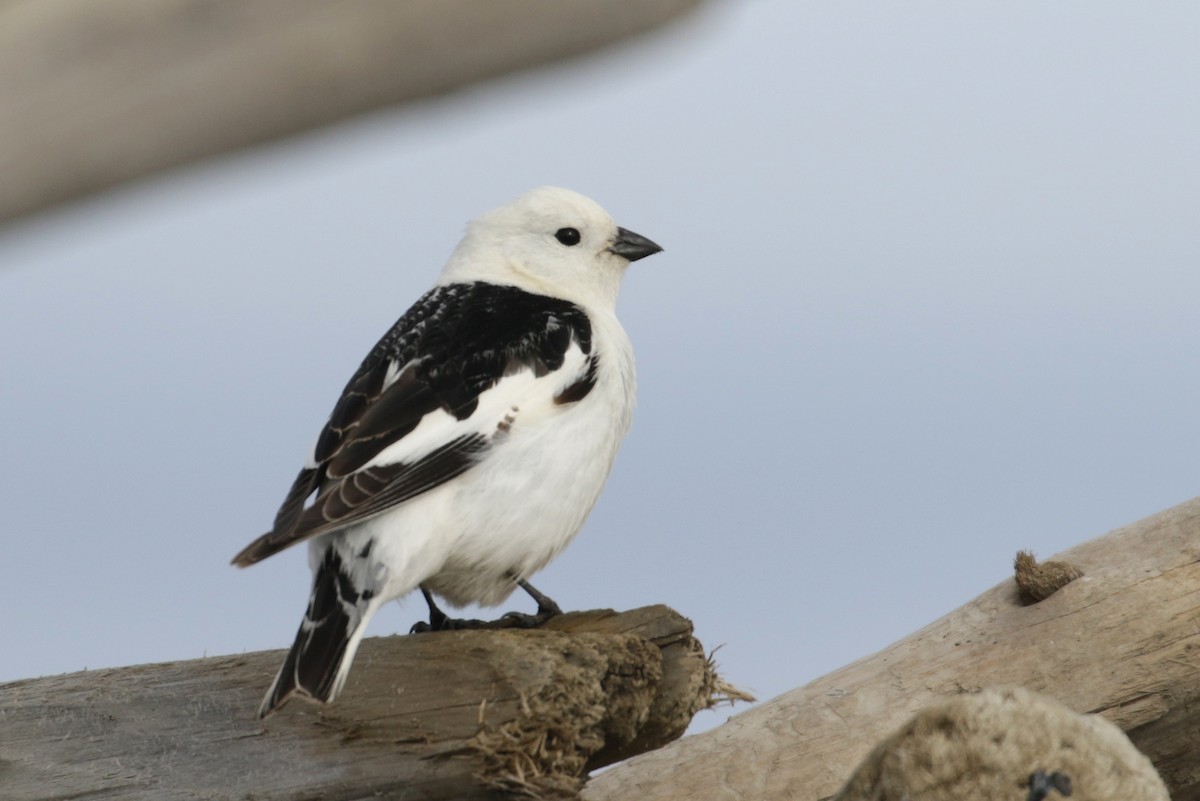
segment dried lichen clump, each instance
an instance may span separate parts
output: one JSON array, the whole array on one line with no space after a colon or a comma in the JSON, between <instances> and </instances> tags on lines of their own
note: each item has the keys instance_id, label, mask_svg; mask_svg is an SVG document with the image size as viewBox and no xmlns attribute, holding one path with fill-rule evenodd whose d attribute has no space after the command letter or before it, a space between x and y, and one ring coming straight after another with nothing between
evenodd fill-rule
<instances>
[{"instance_id":1,"label":"dried lichen clump","mask_svg":"<svg viewBox=\"0 0 1200 801\"><path fill-rule=\"evenodd\" d=\"M1098 715L1081 715L1052 700L1017 687L962 695L927 707L881 744L861 764L833 801L1011 801L1055 799L1069 791L1073 801L1169 801L1167 790L1150 761L1136 749L1118 727Z\"/></svg>"},{"instance_id":2,"label":"dried lichen clump","mask_svg":"<svg viewBox=\"0 0 1200 801\"><path fill-rule=\"evenodd\" d=\"M1042 601L1067 584L1082 576L1083 572L1069 563L1057 561L1048 561L1039 563L1031 552L1022 550L1017 553L1014 562L1015 580L1022 600L1026 605Z\"/></svg>"}]
</instances>

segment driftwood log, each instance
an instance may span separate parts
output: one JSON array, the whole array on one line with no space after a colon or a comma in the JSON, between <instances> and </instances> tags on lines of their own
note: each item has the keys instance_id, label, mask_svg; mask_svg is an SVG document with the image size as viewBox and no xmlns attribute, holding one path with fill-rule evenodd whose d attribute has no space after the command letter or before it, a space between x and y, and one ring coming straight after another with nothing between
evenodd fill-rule
<instances>
[{"instance_id":1,"label":"driftwood log","mask_svg":"<svg viewBox=\"0 0 1200 801\"><path fill-rule=\"evenodd\" d=\"M334 705L322 706L295 700L265 720L255 719L256 705L284 655L276 651L69 674L0 684L0 797L7 801L46 801L70 798L170 801L174 799L492 799L512 796L574 798L584 772L679 738L695 712L710 705L722 687L685 617L659 605L620 614L604 611L565 614L536 630L468 631L376 638L364 640L344 693Z\"/></svg>"},{"instance_id":2,"label":"driftwood log","mask_svg":"<svg viewBox=\"0 0 1200 801\"><path fill-rule=\"evenodd\" d=\"M1055 558L1083 573L1038 603L1023 602L1014 581L1008 580L948 615L886 649L737 716L718 729L674 743L598 775L583 792L587 801L781 798L820 799L834 795L869 751L922 707L938 699L991 686L1022 686L1056 699L1074 711L1098 713L1123 728L1138 749L1152 760L1176 801L1200 800L1200 498L1067 550ZM914 578L914 591L920 592L920 576Z\"/></svg>"},{"instance_id":3,"label":"driftwood log","mask_svg":"<svg viewBox=\"0 0 1200 801\"><path fill-rule=\"evenodd\" d=\"M695 7L700 0L505 0L337 0L225 0L40 0L0 3L0 221L205 156L285 136L380 107L442 93L474 81L589 51L657 26Z\"/></svg>"}]
</instances>

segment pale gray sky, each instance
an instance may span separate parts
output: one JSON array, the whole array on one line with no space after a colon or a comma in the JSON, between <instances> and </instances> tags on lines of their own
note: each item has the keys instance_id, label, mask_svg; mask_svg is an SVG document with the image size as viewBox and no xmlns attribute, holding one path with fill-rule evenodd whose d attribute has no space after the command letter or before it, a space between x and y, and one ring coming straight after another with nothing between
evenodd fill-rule
<instances>
[{"instance_id":1,"label":"pale gray sky","mask_svg":"<svg viewBox=\"0 0 1200 801\"><path fill-rule=\"evenodd\" d=\"M267 525L340 388L377 337L429 286L468 219L540 183L565 185L595 197L623 224L664 244L666 253L632 266L620 307L640 360L639 410L604 497L579 539L534 582L568 609L667 603L691 617L731 681L768 698L890 644L1004 579L1017 548L1048 555L1196 495L1200 273L1200 6L1192 3L803 3L767 1L713 5L686 24L591 59L483 86L181 172L0 230L0 392L6 621L0 679L287 646L305 608L309 578L302 548L239 572L228 559ZM424 612L419 599L376 616L370 635L403 631Z\"/></svg>"}]
</instances>

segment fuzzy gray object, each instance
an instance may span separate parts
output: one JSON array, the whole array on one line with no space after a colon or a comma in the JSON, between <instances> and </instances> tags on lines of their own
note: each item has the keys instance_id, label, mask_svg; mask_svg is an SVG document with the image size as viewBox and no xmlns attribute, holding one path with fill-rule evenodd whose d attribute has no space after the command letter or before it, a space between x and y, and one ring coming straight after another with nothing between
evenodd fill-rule
<instances>
[{"instance_id":1,"label":"fuzzy gray object","mask_svg":"<svg viewBox=\"0 0 1200 801\"><path fill-rule=\"evenodd\" d=\"M1056 701L1021 688L1004 688L963 695L927 706L878 746L862 763L832 801L1041 801L1056 801L1066 788L1073 801L1170 801L1167 790L1150 761L1135 748L1120 728L1100 716L1078 714ZM1031 778L1040 773L1038 788L1031 789ZM1056 782L1046 781L1056 773Z\"/></svg>"}]
</instances>

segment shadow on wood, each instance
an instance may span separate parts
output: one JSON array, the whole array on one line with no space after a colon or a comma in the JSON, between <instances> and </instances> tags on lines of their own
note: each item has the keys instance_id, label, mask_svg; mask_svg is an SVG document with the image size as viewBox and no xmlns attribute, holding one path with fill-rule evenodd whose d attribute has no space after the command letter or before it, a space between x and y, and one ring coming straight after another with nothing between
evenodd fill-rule
<instances>
[{"instance_id":1,"label":"shadow on wood","mask_svg":"<svg viewBox=\"0 0 1200 801\"><path fill-rule=\"evenodd\" d=\"M621 613L598 611L564 614L536 630L468 631L376 638L364 641L344 693L329 707L295 700L263 722L254 718L257 704L284 656L277 651L68 674L0 685L0 786L7 801L85 797L92 799L252 798L256 799L343 798L469 799L502 798L514 793L536 797L574 797L585 772L679 738L694 714L732 691L716 677L688 620L662 605Z\"/></svg>"}]
</instances>

